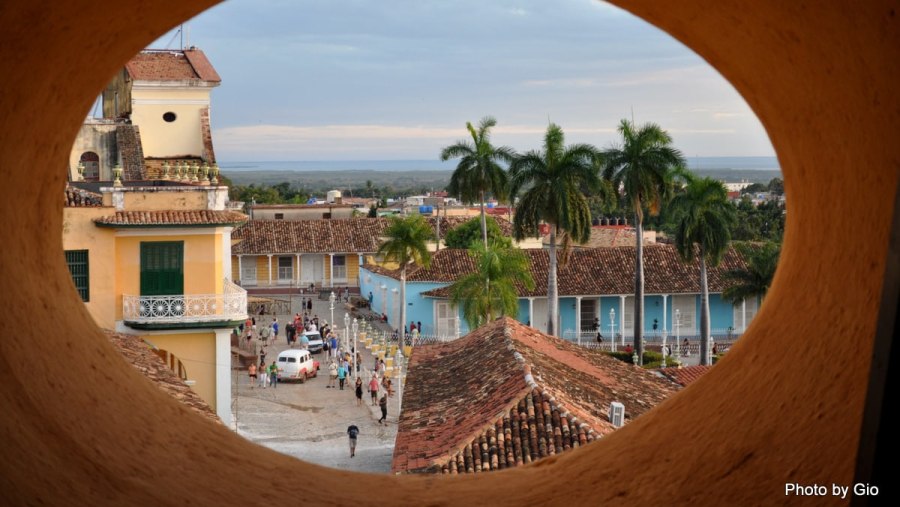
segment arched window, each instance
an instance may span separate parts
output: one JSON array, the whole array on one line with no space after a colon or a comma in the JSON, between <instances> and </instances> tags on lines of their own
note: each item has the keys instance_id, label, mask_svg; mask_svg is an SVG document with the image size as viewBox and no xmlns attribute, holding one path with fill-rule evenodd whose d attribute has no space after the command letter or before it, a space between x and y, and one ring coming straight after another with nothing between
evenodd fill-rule
<instances>
[{"instance_id":1,"label":"arched window","mask_svg":"<svg viewBox=\"0 0 900 507\"><path fill-rule=\"evenodd\" d=\"M100 176L99 165L99 156L93 152L84 152L80 158L80 163L84 166L83 177L84 181L98 181Z\"/></svg>"}]
</instances>

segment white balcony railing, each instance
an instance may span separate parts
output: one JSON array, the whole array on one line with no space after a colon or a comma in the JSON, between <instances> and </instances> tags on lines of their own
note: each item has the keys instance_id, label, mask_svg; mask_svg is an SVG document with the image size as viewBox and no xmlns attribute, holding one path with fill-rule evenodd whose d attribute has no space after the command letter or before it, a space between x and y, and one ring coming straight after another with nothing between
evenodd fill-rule
<instances>
[{"instance_id":1,"label":"white balcony railing","mask_svg":"<svg viewBox=\"0 0 900 507\"><path fill-rule=\"evenodd\" d=\"M123 295L123 321L143 324L190 323L216 322L238 320L247 318L247 292L227 279L224 282L223 294L194 294L147 296Z\"/></svg>"}]
</instances>

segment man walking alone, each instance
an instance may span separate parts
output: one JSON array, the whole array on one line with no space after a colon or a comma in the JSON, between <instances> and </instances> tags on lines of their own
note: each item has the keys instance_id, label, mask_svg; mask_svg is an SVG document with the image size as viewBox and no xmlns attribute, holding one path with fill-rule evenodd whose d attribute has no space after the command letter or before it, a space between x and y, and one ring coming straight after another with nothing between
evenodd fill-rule
<instances>
[{"instance_id":1,"label":"man walking alone","mask_svg":"<svg viewBox=\"0 0 900 507\"><path fill-rule=\"evenodd\" d=\"M349 425L347 432L349 439L350 456L352 459L355 455L355 450L357 443L357 439L359 432L359 428L355 425Z\"/></svg>"}]
</instances>

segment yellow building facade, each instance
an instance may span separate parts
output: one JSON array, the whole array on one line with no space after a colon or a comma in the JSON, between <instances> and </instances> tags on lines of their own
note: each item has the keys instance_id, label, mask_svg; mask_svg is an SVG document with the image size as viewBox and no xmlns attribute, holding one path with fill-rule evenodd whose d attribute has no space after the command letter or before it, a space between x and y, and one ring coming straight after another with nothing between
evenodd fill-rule
<instances>
[{"instance_id":1,"label":"yellow building facade","mask_svg":"<svg viewBox=\"0 0 900 507\"><path fill-rule=\"evenodd\" d=\"M231 230L247 218L242 214L225 210L227 188L207 185L185 186L174 183L157 182L154 186L101 187L96 194L73 186L66 194L78 194L80 198L68 199L64 212L63 242L74 283L89 312L100 327L141 336L151 346L165 353L179 363L184 379L227 423L231 423L231 331L246 318L247 293L231 281Z\"/></svg>"}]
</instances>

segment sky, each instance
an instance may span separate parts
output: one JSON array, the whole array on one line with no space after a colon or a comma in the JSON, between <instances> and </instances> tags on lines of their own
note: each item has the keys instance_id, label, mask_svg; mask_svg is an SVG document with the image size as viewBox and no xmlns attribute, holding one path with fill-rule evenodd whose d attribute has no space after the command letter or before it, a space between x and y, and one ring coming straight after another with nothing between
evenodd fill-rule
<instances>
[{"instance_id":1,"label":"sky","mask_svg":"<svg viewBox=\"0 0 900 507\"><path fill-rule=\"evenodd\" d=\"M774 151L760 122L732 86L701 58L664 32L620 9L596 0L298 0L228 0L185 23L185 43L203 49L223 80L213 92L211 115L217 159L226 161L349 160L436 160L442 147L466 137L465 123L490 115L498 120L492 142L522 151L539 148L549 121L562 126L568 143L584 142L605 148L618 140L616 127L623 118L659 124L673 136L676 145L687 157L726 156L774 156ZM181 37L173 30L148 47L178 49Z\"/></svg>"}]
</instances>

